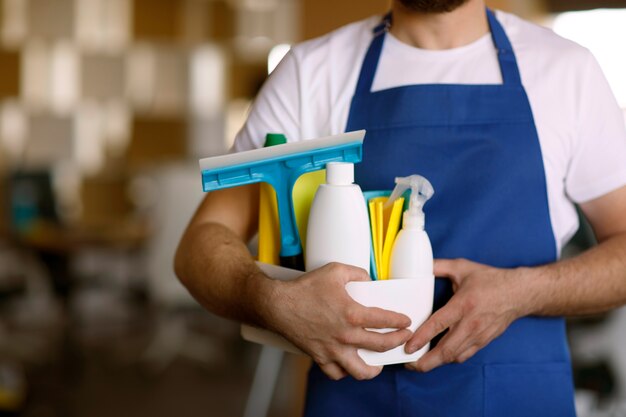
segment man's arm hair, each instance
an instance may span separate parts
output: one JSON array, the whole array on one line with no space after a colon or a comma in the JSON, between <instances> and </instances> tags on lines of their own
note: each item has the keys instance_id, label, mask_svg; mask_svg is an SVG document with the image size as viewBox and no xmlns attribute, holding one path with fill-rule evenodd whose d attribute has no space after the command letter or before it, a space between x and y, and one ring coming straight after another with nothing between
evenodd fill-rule
<instances>
[{"instance_id":1,"label":"man's arm hair","mask_svg":"<svg viewBox=\"0 0 626 417\"><path fill-rule=\"evenodd\" d=\"M597 199L581 204L581 209L591 224L599 244L576 257L541 267L529 269L527 277L533 283L527 287L532 291L528 313L540 315L561 315L572 316L599 313L626 304L626 186Z\"/></svg>"},{"instance_id":2,"label":"man's arm hair","mask_svg":"<svg viewBox=\"0 0 626 417\"><path fill-rule=\"evenodd\" d=\"M254 185L209 193L201 205L181 239L175 259L175 270L181 281L205 308L221 316L266 328L281 334L311 356L329 377L339 380L348 373L358 379L370 379L379 374L383 367L368 366L357 354L357 349L361 348L383 352L401 345L412 335L409 329L410 319L403 314L360 305L348 295L345 286L348 281L369 281L370 277L365 270L352 266L333 263L307 273L292 281L273 280L262 273L247 250L245 243L257 230L259 187ZM366 330L370 328L394 328L398 330L383 334Z\"/></svg>"},{"instance_id":3,"label":"man's arm hair","mask_svg":"<svg viewBox=\"0 0 626 417\"><path fill-rule=\"evenodd\" d=\"M181 240L176 253L174 265L176 274L193 296L208 310L224 317L256 325L267 326L264 315L267 311L266 304L270 297L272 289L272 280L261 272L247 248L246 243L256 232L258 221L259 184L253 185L232 188L212 192L208 194L194 215Z\"/></svg>"}]
</instances>

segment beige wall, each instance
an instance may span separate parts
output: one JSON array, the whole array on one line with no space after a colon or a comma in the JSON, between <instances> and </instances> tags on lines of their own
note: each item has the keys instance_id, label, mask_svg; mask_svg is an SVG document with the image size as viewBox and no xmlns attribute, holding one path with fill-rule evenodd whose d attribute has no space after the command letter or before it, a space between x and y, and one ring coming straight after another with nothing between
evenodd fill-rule
<instances>
[{"instance_id":1,"label":"beige wall","mask_svg":"<svg viewBox=\"0 0 626 417\"><path fill-rule=\"evenodd\" d=\"M380 14L389 8L390 0L302 0L302 33L303 39L308 39L323 35L334 29L354 21L376 14Z\"/></svg>"},{"instance_id":2,"label":"beige wall","mask_svg":"<svg viewBox=\"0 0 626 417\"><path fill-rule=\"evenodd\" d=\"M531 19L535 18L545 13L547 9L546 0L486 0L487 5L492 8L512 12L524 18Z\"/></svg>"},{"instance_id":3,"label":"beige wall","mask_svg":"<svg viewBox=\"0 0 626 417\"><path fill-rule=\"evenodd\" d=\"M389 8L391 0L302 0L302 39L308 39L323 35L334 29L351 22L376 14L380 14ZM524 17L532 17L543 10L544 0L487 0L487 4L491 7L516 13Z\"/></svg>"}]
</instances>

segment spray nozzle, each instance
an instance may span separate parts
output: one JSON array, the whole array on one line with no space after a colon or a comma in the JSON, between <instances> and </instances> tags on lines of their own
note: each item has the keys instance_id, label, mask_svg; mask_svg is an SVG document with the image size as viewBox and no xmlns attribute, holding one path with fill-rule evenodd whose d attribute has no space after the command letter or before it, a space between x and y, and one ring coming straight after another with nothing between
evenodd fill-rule
<instances>
[{"instance_id":1,"label":"spray nozzle","mask_svg":"<svg viewBox=\"0 0 626 417\"><path fill-rule=\"evenodd\" d=\"M424 220L423 205L434 195L434 189L429 181L425 178L419 175L413 175L406 177L395 177L396 186L386 203L384 207L389 207L398 198L403 195L406 190L411 189L409 208L404 214L403 219L403 227L414 225L424 225Z\"/></svg>"}]
</instances>

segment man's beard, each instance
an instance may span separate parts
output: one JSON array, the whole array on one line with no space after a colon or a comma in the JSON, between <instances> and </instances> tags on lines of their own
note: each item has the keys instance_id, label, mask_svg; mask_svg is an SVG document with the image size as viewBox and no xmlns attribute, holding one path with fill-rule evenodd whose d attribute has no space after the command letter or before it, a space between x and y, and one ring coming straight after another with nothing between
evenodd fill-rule
<instances>
[{"instance_id":1,"label":"man's beard","mask_svg":"<svg viewBox=\"0 0 626 417\"><path fill-rule=\"evenodd\" d=\"M450 12L468 1L466 0L398 0L402 5L408 9L416 12L427 13L441 13Z\"/></svg>"}]
</instances>

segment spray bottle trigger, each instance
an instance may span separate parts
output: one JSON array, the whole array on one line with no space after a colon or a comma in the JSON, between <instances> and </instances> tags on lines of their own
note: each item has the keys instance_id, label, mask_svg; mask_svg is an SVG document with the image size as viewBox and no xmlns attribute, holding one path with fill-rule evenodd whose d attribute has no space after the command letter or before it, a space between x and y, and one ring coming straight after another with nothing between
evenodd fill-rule
<instances>
[{"instance_id":1,"label":"spray bottle trigger","mask_svg":"<svg viewBox=\"0 0 626 417\"><path fill-rule=\"evenodd\" d=\"M431 198L434 193L434 189L431 183L425 178L419 175L412 175L407 177L396 177L395 180L396 186L385 204L385 208L389 207L398 198L403 195L406 190L411 189L410 207L416 207L417 203L421 208L425 203L425 202Z\"/></svg>"}]
</instances>

